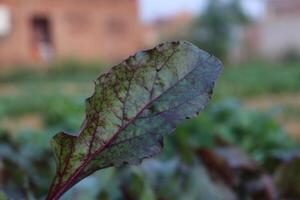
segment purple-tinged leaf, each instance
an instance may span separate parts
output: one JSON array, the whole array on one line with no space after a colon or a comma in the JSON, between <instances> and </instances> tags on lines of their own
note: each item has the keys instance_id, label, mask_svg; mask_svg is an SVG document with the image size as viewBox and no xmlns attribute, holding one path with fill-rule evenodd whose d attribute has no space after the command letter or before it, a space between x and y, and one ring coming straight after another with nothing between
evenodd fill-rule
<instances>
[{"instance_id":1,"label":"purple-tinged leaf","mask_svg":"<svg viewBox=\"0 0 300 200\"><path fill-rule=\"evenodd\" d=\"M75 184L97 170L112 166L120 166L124 164L136 164L145 158L151 157L159 153L163 145L163 137L174 131L177 124L188 118L195 117L206 105L210 99L214 84L222 68L221 62L216 58L187 42L170 42L158 46L150 50L140 52L114 67L107 73L99 77L95 82L95 93L86 100L86 118L79 132L74 136L61 132L54 137L52 142L57 164L56 176L50 189L47 199L57 199Z\"/></svg>"}]
</instances>

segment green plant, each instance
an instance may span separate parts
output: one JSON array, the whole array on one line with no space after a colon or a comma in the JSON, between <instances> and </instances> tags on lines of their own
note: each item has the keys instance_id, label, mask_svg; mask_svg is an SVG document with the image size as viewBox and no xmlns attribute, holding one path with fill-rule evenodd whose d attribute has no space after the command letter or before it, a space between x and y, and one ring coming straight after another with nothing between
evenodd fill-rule
<instances>
[{"instance_id":1,"label":"green plant","mask_svg":"<svg viewBox=\"0 0 300 200\"><path fill-rule=\"evenodd\" d=\"M169 146L175 148L184 158L189 159L187 156L192 154L195 149L204 148L213 148L224 145L233 145L239 147L252 157L252 158L263 166L267 164L269 158L273 157L278 152L284 152L297 147L297 145L291 140L287 134L275 119L275 115L270 112L263 113L243 108L239 101L232 99L228 99L220 101L216 101L210 106L206 110L202 115L194 119L188 121L179 126L176 130L176 132L169 142L173 144Z\"/></svg>"},{"instance_id":2,"label":"green plant","mask_svg":"<svg viewBox=\"0 0 300 200\"><path fill-rule=\"evenodd\" d=\"M197 118L185 121L182 125L178 126L174 134L170 135L164 144L164 150L159 156L147 160L140 165L101 170L79 183L62 197L62 199L93 200L99 199L116 200L122 199L127 200L137 199L154 195L155 199L166 199L179 200L192 198L202 200L211 199L216 196L224 195L224 184L220 189L220 180L215 180L215 172L210 173L211 166L205 166L201 163L203 156L198 156L198 150L205 149L214 153L220 149L225 149L224 144L234 146L247 153L249 158L255 162L261 168L272 163L271 167L263 168L272 176L284 162L276 160L278 156L286 160L291 158L294 151L297 147L282 129L276 120L274 114L248 110L244 108L237 100L226 99L226 100L214 100ZM51 178L54 174L55 168L51 153L50 145L46 145L51 137L51 133L55 131L51 125L46 125L46 130L34 132L30 130L19 132L4 132L0 130L0 160L2 164L0 175L6 179L0 179L0 189L11 199L43 199L51 182ZM61 107L60 111L66 118L74 116L79 118L77 124L81 118L80 114L68 113L72 110ZM237 162L242 158L228 155L229 159ZM276 188L278 193L289 188L289 186ZM243 178L241 184L251 181L251 177ZM238 170L231 173L235 175L241 174ZM64 124L57 123L62 127L69 127ZM226 191L231 189L225 183ZM216 163L215 168L223 169ZM255 142L259 136L259 145ZM244 193L238 189L234 192ZM256 122L262 118L261 124ZM80 103L74 105L80 108ZM46 115L48 111L40 115ZM53 103L57 102L50 99Z\"/></svg>"},{"instance_id":3,"label":"green plant","mask_svg":"<svg viewBox=\"0 0 300 200\"><path fill-rule=\"evenodd\" d=\"M292 63L281 63L279 62L275 63L259 60L252 60L242 64L234 65L230 67L225 68L222 77L221 77L219 86L216 91L216 95L222 97L226 96L243 97L253 97L261 95L276 94L286 94L299 93L300 89L299 87L300 83L300 70L299 66L300 62ZM269 76L265 76L266 73Z\"/></svg>"},{"instance_id":4,"label":"green plant","mask_svg":"<svg viewBox=\"0 0 300 200\"><path fill-rule=\"evenodd\" d=\"M194 27L192 28L190 37L193 42L197 45L211 52L222 59L225 59L231 46L234 28L238 25L248 22L248 19L240 5L240 0L232 0L224 2L219 0L210 0L203 14L201 14L194 24Z\"/></svg>"},{"instance_id":5,"label":"green plant","mask_svg":"<svg viewBox=\"0 0 300 200\"><path fill-rule=\"evenodd\" d=\"M55 200L59 198L74 185L97 170L113 166L121 166L125 164L138 164L142 159L154 156L159 152L163 144L163 137L173 131L177 124L188 118L195 117L207 104L211 96L214 84L222 67L221 62L216 58L187 42L170 42L158 46L151 50L140 52L124 61L109 72L99 77L95 82L95 93L86 100L86 117L79 132L73 135L62 132L54 136L52 143L57 165L56 175L48 194L47 199Z\"/></svg>"}]
</instances>

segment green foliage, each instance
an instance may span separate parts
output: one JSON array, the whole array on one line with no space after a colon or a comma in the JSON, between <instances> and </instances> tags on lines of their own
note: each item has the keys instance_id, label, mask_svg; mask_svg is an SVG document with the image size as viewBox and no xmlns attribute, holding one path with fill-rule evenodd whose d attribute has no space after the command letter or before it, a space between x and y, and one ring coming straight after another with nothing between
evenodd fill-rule
<instances>
[{"instance_id":1,"label":"green foliage","mask_svg":"<svg viewBox=\"0 0 300 200\"><path fill-rule=\"evenodd\" d=\"M25 195L28 198L33 191L36 196L41 196L46 193L50 183L49 174L54 173L54 164L51 156L50 145L47 145L47 141L51 138L37 133L30 133L19 135L15 137L9 133L4 131L0 131L0 161L3 166L0 168L1 177L0 188L7 192L10 198L17 199L23 199Z\"/></svg>"},{"instance_id":2,"label":"green foliage","mask_svg":"<svg viewBox=\"0 0 300 200\"><path fill-rule=\"evenodd\" d=\"M101 62L97 61L84 62L79 60L73 59L65 59L67 60L58 61L47 66L35 66L35 70L32 69L33 66L29 67L21 66L12 66L10 70L4 70L0 72L0 83L15 82L33 81L38 82L44 82L48 80L62 81L66 81L70 79L73 80L88 80L92 77L96 78L95 74L99 74L99 70L105 69L105 64Z\"/></svg>"},{"instance_id":3,"label":"green foliage","mask_svg":"<svg viewBox=\"0 0 300 200\"><path fill-rule=\"evenodd\" d=\"M0 191L0 200L8 200L8 198L4 193Z\"/></svg>"},{"instance_id":4,"label":"green foliage","mask_svg":"<svg viewBox=\"0 0 300 200\"><path fill-rule=\"evenodd\" d=\"M145 161L140 167L110 168L101 170L80 183L67 193L62 199L72 199L75 195L78 200L95 199L115 200L120 199L130 200L130 197L154 196L156 199L161 198L179 200L190 198L195 198L201 200L212 199L223 194L224 190L231 194L225 186L216 185L205 167L198 160L196 150L200 148L213 149L220 146L233 143L244 150L264 165L271 157L276 156L278 151L285 154L289 155L289 151L294 149L298 146L291 141L276 122L272 114L246 110L235 100L225 100L213 102L197 119L188 120L177 128L175 133L166 140L164 152L156 159ZM24 199L29 192L37 199L44 199L55 168L51 154L50 145L46 145L52 134L27 132L16 135L2 131L0 141L0 160L4 167L0 171L4 169L7 176L6 182L0 181L0 187L10 198L17 194L18 199ZM49 133L54 129L47 126ZM65 114L66 116L71 117L73 113ZM81 116L77 115L77 120L81 120ZM19 160L17 163L10 160ZM258 119L263 119L259 124ZM63 108L61 112L67 112Z\"/></svg>"},{"instance_id":5,"label":"green foliage","mask_svg":"<svg viewBox=\"0 0 300 200\"><path fill-rule=\"evenodd\" d=\"M89 79L91 77L96 77L100 70L107 69L106 64L99 61L95 61L85 62L74 59L66 59L68 60L58 61L50 66L47 71L47 76L59 78L65 80L67 77L74 76L80 80L83 80L83 78ZM71 79L74 80L74 77Z\"/></svg>"},{"instance_id":6,"label":"green foliage","mask_svg":"<svg viewBox=\"0 0 300 200\"><path fill-rule=\"evenodd\" d=\"M235 66L228 67L224 69L224 72L220 80L219 86L216 90L217 96L222 97L226 96L243 97L248 97L260 95L277 94L282 94L300 92L300 73L299 62L295 63L273 63L262 61L257 60L253 60L246 63Z\"/></svg>"},{"instance_id":7,"label":"green foliage","mask_svg":"<svg viewBox=\"0 0 300 200\"><path fill-rule=\"evenodd\" d=\"M82 107L84 101L84 97L80 96L49 95L45 94L38 97L32 96L30 97L21 95L19 100L16 100L15 97L4 97L0 98L1 103L0 108L0 119L6 118L10 118L15 120L24 116L26 117L27 114L35 114L40 117L41 123L45 126L50 130L58 130L62 128L70 132L74 131L78 129L83 117L82 114L84 110ZM24 100L27 99L28 101Z\"/></svg>"},{"instance_id":8,"label":"green foliage","mask_svg":"<svg viewBox=\"0 0 300 200\"><path fill-rule=\"evenodd\" d=\"M100 76L95 82L95 93L86 100L86 117L79 132L74 135L69 135L64 132L59 133L54 137L52 142L57 164L57 173L48 194L47 199L57 199L75 184L97 170L112 166L121 166L125 164L138 164L142 159L151 157L158 154L163 144L163 137L172 132L179 123L188 118L195 117L206 105L210 99L214 85L222 66L221 62L217 59L188 42L170 42L158 46L151 50L140 52L114 67L107 73Z\"/></svg>"},{"instance_id":9,"label":"green foliage","mask_svg":"<svg viewBox=\"0 0 300 200\"><path fill-rule=\"evenodd\" d=\"M222 2L219 0L210 0L204 13L197 19L195 23L190 36L192 41L197 45L212 53L218 57L222 59L226 58L229 49L232 41L232 31L236 25L242 24L248 21L248 20L241 7L239 0L232 0L226 3Z\"/></svg>"},{"instance_id":10,"label":"green foliage","mask_svg":"<svg viewBox=\"0 0 300 200\"><path fill-rule=\"evenodd\" d=\"M295 144L289 139L287 135L273 118L271 113L260 113L256 111L250 111L243 109L237 101L233 100L225 100L227 101L216 102L208 108L204 115L202 115L195 119L188 121L177 128L176 133L172 139L173 147L181 147L176 149L181 151L181 155L185 157L191 154L192 149L207 148L215 147L221 144L229 144L238 146L251 155L253 159L263 164L278 151L283 151L295 147Z\"/></svg>"}]
</instances>

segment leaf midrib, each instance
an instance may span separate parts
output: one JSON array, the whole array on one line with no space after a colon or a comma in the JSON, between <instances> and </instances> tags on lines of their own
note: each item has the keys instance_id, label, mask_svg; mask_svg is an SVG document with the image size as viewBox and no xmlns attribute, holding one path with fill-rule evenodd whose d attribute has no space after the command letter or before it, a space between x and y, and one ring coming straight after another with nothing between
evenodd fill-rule
<instances>
[{"instance_id":1,"label":"leaf midrib","mask_svg":"<svg viewBox=\"0 0 300 200\"><path fill-rule=\"evenodd\" d=\"M116 137L134 121L138 118L141 113L151 105L151 104L162 96L176 86L183 80L188 76L196 69L199 67L203 66L203 64L202 65L198 64L200 65L195 67L186 74L180 79L178 79L176 83L167 89L159 95L151 100L130 120L124 126L119 128L118 131L115 132L113 136L108 142L93 153L94 154L89 155L76 171L70 177L63 185L64 185L61 190L61 191L65 191L69 184L72 184L72 182L80 173L89 163L92 160L99 154L109 145L113 142ZM206 62L211 56L210 54L203 63L206 63Z\"/></svg>"}]
</instances>

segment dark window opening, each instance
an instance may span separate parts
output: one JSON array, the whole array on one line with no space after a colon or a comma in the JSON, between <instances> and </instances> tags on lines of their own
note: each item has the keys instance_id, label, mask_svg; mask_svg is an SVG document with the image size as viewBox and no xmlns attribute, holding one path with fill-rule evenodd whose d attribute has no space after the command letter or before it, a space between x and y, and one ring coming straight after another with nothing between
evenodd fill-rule
<instances>
[{"instance_id":1,"label":"dark window opening","mask_svg":"<svg viewBox=\"0 0 300 200\"><path fill-rule=\"evenodd\" d=\"M32 55L35 60L45 61L48 62L52 60L53 58L54 52L53 45L53 41L51 33L51 25L49 19L46 17L40 16L36 16L31 19L32 37Z\"/></svg>"}]
</instances>

